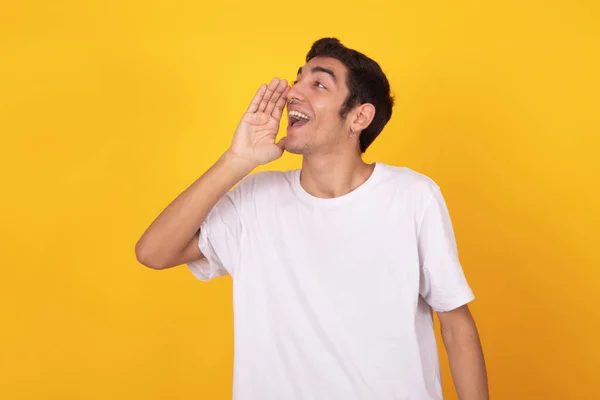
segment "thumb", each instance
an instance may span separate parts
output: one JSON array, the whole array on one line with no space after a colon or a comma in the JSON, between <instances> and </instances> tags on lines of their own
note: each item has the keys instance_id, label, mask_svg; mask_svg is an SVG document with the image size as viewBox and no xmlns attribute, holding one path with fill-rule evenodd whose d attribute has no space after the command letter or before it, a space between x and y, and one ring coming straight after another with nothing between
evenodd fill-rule
<instances>
[{"instance_id":1,"label":"thumb","mask_svg":"<svg viewBox=\"0 0 600 400\"><path fill-rule=\"evenodd\" d=\"M282 150L285 150L285 145L287 140L287 136L282 138L276 143Z\"/></svg>"}]
</instances>

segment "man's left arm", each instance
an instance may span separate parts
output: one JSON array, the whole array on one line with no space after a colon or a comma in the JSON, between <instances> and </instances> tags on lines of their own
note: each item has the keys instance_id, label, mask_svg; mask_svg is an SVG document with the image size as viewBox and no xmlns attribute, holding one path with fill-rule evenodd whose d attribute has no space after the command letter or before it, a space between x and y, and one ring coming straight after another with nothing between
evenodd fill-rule
<instances>
[{"instance_id":1,"label":"man's left arm","mask_svg":"<svg viewBox=\"0 0 600 400\"><path fill-rule=\"evenodd\" d=\"M448 356L453 380L460 400L488 400L489 398L486 368L481 344L475 322L467 305L464 305L451 311L437 313L440 322L442 337Z\"/></svg>"}]
</instances>

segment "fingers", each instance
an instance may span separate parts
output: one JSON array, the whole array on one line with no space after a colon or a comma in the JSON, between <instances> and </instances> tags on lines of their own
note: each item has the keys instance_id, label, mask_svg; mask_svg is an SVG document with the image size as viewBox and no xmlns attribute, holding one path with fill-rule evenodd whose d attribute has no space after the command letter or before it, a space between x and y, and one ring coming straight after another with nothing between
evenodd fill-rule
<instances>
[{"instance_id":1,"label":"fingers","mask_svg":"<svg viewBox=\"0 0 600 400\"><path fill-rule=\"evenodd\" d=\"M263 84L262 84L256 93L252 101L247 110L247 113L254 113L258 111L261 102L267 90L267 85Z\"/></svg>"},{"instance_id":2,"label":"fingers","mask_svg":"<svg viewBox=\"0 0 600 400\"><path fill-rule=\"evenodd\" d=\"M289 87L286 80L280 80L274 92L268 102L266 108L264 112L271 115L276 107L280 103L282 96L285 105L285 99L284 95L288 87Z\"/></svg>"},{"instance_id":3,"label":"fingers","mask_svg":"<svg viewBox=\"0 0 600 400\"><path fill-rule=\"evenodd\" d=\"M260 100L260 103L257 111L260 112L264 112L272 96L276 89L279 84L279 79L277 78L273 78L273 79L269 84L266 89L266 91Z\"/></svg>"},{"instance_id":4,"label":"fingers","mask_svg":"<svg viewBox=\"0 0 600 400\"><path fill-rule=\"evenodd\" d=\"M268 85L262 84L256 93L252 101L247 110L247 113L263 112L276 118L280 119L286 103L287 93L290 88L286 80L281 80L278 78L274 78Z\"/></svg>"},{"instance_id":5,"label":"fingers","mask_svg":"<svg viewBox=\"0 0 600 400\"><path fill-rule=\"evenodd\" d=\"M266 92L262 99L257 112L264 112L268 114L272 111L273 107L284 88L283 86L287 86L287 82L283 83L279 78L274 78L269 84L267 88ZM271 111L267 111L268 108Z\"/></svg>"},{"instance_id":6,"label":"fingers","mask_svg":"<svg viewBox=\"0 0 600 400\"><path fill-rule=\"evenodd\" d=\"M287 103L287 97L288 93L291 88L287 85L287 81L283 92L275 104L274 108L271 114L273 117L279 121L282 117L283 111Z\"/></svg>"}]
</instances>

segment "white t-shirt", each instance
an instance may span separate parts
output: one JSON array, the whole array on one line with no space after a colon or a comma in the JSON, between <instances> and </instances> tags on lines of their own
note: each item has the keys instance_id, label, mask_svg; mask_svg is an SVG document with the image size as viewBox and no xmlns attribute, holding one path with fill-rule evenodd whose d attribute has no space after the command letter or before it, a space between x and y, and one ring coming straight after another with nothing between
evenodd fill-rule
<instances>
[{"instance_id":1,"label":"white t-shirt","mask_svg":"<svg viewBox=\"0 0 600 400\"><path fill-rule=\"evenodd\" d=\"M233 399L238 400L436 400L442 398L438 356L431 309L448 312L474 299L459 262L451 220L439 187L429 178L410 169L376 163L374 171L367 181L350 193L333 199L316 198L300 186L300 170L260 172L249 176L219 201L202 225L199 246L206 259L187 264L197 278L207 280L227 274L233 278L234 326L234 370Z\"/></svg>"}]
</instances>

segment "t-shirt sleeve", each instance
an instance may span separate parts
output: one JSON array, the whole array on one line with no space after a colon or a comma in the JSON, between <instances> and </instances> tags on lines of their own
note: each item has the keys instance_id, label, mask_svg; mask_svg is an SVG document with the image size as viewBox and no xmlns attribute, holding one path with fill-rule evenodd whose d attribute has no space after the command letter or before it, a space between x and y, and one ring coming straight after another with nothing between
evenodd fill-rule
<instances>
[{"instance_id":1,"label":"t-shirt sleeve","mask_svg":"<svg viewBox=\"0 0 600 400\"><path fill-rule=\"evenodd\" d=\"M203 281L209 280L228 274L233 276L236 268L240 247L242 229L241 204L246 195L244 181L222 197L212 209L200 227L198 246L205 258L189 262L186 265L197 278Z\"/></svg>"},{"instance_id":2,"label":"t-shirt sleeve","mask_svg":"<svg viewBox=\"0 0 600 400\"><path fill-rule=\"evenodd\" d=\"M433 310L440 312L449 311L468 303L474 299L473 293L467 281L459 260L454 232L448 210L442 194L437 186L436 186L427 203L421 222L418 239L418 245L420 264L420 294Z\"/></svg>"}]
</instances>

